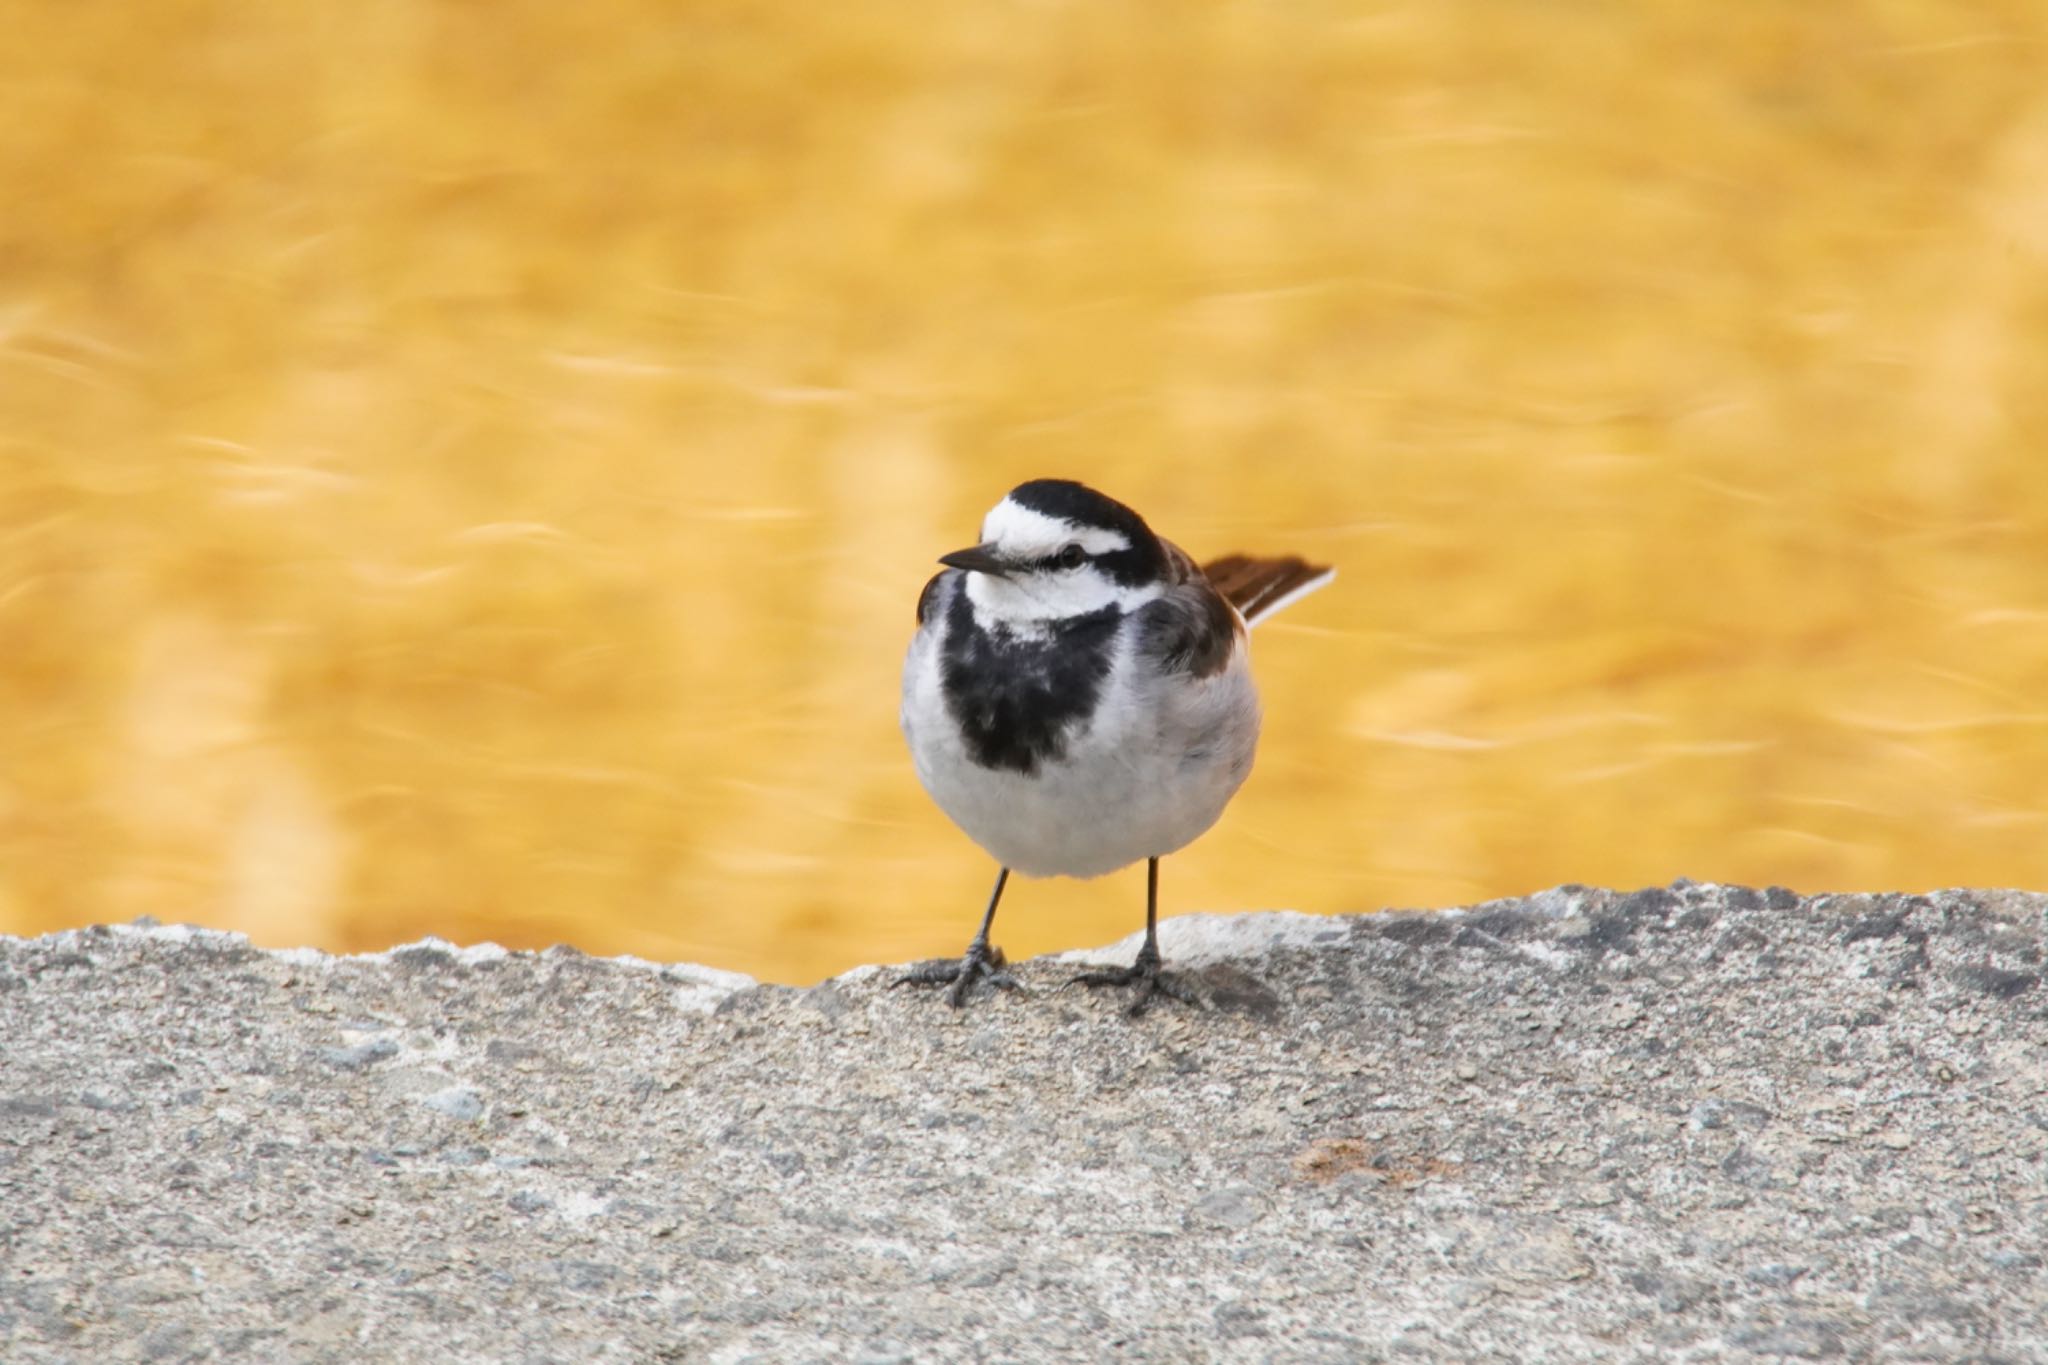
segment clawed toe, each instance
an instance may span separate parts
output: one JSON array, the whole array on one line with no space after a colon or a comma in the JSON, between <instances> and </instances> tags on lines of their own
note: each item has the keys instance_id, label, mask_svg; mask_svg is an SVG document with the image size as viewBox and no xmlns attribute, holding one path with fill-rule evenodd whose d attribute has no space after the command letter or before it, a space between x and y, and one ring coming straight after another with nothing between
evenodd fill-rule
<instances>
[{"instance_id":1,"label":"clawed toe","mask_svg":"<svg viewBox=\"0 0 2048 1365\"><path fill-rule=\"evenodd\" d=\"M996 989L1023 991L1022 983L1006 970L1007 962L1000 948L975 944L960 959L936 959L921 963L891 983L891 987L949 985L946 1000L954 1008L963 1008L977 983L984 982Z\"/></svg>"},{"instance_id":2,"label":"clawed toe","mask_svg":"<svg viewBox=\"0 0 2048 1365\"><path fill-rule=\"evenodd\" d=\"M1126 1011L1132 1018L1145 1014L1156 997L1164 996L1195 1008L1201 1005L1200 997L1177 974L1164 971L1157 956L1142 953L1130 968L1096 970L1077 974L1060 989L1076 985L1091 987L1134 987L1133 997Z\"/></svg>"}]
</instances>

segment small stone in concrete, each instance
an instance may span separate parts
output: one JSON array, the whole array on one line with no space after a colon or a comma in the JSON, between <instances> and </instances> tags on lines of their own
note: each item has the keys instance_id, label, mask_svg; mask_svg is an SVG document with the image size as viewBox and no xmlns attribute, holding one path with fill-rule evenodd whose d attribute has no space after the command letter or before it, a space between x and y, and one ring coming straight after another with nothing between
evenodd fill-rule
<instances>
[{"instance_id":1,"label":"small stone in concrete","mask_svg":"<svg viewBox=\"0 0 2048 1365\"><path fill-rule=\"evenodd\" d=\"M477 1119L483 1112L483 1103L472 1089L457 1086L448 1088L417 1097L417 1102L427 1108L464 1122Z\"/></svg>"}]
</instances>

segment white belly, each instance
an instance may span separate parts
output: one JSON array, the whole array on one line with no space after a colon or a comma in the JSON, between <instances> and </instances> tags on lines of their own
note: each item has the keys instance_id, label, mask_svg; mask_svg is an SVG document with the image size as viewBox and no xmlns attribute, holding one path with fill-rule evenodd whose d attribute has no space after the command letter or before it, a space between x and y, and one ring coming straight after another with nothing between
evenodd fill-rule
<instances>
[{"instance_id":1,"label":"white belly","mask_svg":"<svg viewBox=\"0 0 2048 1365\"><path fill-rule=\"evenodd\" d=\"M1071 729L1063 758L1043 760L1032 774L983 767L972 759L943 699L935 634L926 632L914 643L906 664L902 722L920 782L946 814L1002 865L1029 875L1091 877L1182 848L1210 828L1250 771L1261 718L1243 643L1230 667L1207 680L1179 676L1149 685L1133 684L1129 638L1119 641L1119 657L1095 716Z\"/></svg>"}]
</instances>

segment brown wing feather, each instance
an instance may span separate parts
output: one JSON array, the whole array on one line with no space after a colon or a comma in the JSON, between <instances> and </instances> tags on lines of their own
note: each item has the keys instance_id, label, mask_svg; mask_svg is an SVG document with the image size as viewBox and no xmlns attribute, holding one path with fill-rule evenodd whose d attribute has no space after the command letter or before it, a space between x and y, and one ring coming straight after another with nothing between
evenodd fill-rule
<instances>
[{"instance_id":1,"label":"brown wing feather","mask_svg":"<svg viewBox=\"0 0 2048 1365\"><path fill-rule=\"evenodd\" d=\"M1251 625L1286 604L1294 595L1316 588L1333 573L1329 566L1314 564L1298 556L1262 557L1233 554L1216 559L1203 567L1202 572Z\"/></svg>"}]
</instances>

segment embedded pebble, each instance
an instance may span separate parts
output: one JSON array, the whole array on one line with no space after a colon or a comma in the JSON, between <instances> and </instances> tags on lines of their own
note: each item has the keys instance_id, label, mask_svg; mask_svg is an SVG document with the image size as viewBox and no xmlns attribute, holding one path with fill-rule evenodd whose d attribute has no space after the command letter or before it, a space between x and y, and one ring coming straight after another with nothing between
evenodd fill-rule
<instances>
[{"instance_id":1,"label":"embedded pebble","mask_svg":"<svg viewBox=\"0 0 2048 1365\"><path fill-rule=\"evenodd\" d=\"M480 1117L483 1111L483 1103L474 1091L464 1087L452 1087L416 1097L419 1104L460 1121L470 1121Z\"/></svg>"}]
</instances>

